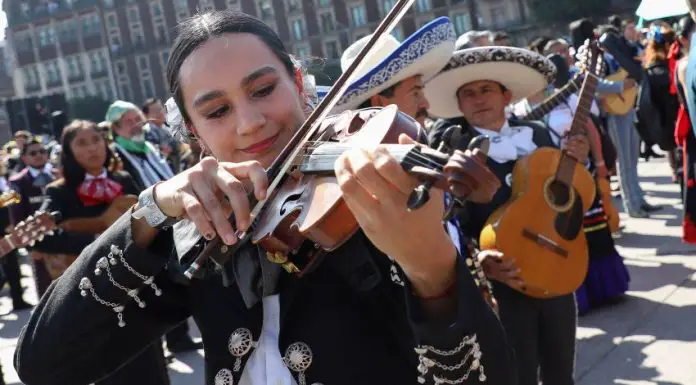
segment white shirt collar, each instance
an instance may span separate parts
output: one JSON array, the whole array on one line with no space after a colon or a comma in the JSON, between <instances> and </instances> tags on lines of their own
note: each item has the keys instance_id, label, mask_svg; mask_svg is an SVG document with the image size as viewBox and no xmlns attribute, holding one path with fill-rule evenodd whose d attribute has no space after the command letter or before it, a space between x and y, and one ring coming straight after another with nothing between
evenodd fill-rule
<instances>
[{"instance_id":1,"label":"white shirt collar","mask_svg":"<svg viewBox=\"0 0 696 385\"><path fill-rule=\"evenodd\" d=\"M97 176L93 176L93 175L87 173L85 174L85 178L84 180L86 181L94 179L103 179L107 178L107 170L104 168L102 172L102 173Z\"/></svg>"},{"instance_id":2,"label":"white shirt collar","mask_svg":"<svg viewBox=\"0 0 696 385\"><path fill-rule=\"evenodd\" d=\"M48 175L50 175L50 174L52 170L52 164L48 163L41 169L37 169L33 167L29 166L27 166L29 170L29 171L33 178L36 178L39 174L44 173Z\"/></svg>"}]
</instances>

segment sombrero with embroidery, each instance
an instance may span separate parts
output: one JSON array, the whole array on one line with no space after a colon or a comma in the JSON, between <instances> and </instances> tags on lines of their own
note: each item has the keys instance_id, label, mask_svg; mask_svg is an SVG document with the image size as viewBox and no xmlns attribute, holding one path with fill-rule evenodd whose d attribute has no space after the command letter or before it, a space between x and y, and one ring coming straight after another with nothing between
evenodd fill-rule
<instances>
[{"instance_id":1,"label":"sombrero with embroidery","mask_svg":"<svg viewBox=\"0 0 696 385\"><path fill-rule=\"evenodd\" d=\"M451 56L457 36L451 23L447 17L439 17L424 26L406 39L401 43L390 34L384 35L377 44L378 46L353 76L353 81L336 105L333 111L337 113L357 107L375 95L405 79L417 75L421 75L424 82L439 72ZM347 48L341 58L341 67L344 72L371 38L369 34Z\"/></svg>"},{"instance_id":2,"label":"sombrero with embroidery","mask_svg":"<svg viewBox=\"0 0 696 385\"><path fill-rule=\"evenodd\" d=\"M429 112L431 116L442 118L462 117L456 93L462 86L475 81L489 80L497 82L505 86L512 94L512 102L525 98L543 89L555 79L556 69L552 62L543 56L530 50L512 47L489 46L466 49L455 51L445 67L425 85L425 95L429 102L430 106Z\"/></svg>"}]
</instances>

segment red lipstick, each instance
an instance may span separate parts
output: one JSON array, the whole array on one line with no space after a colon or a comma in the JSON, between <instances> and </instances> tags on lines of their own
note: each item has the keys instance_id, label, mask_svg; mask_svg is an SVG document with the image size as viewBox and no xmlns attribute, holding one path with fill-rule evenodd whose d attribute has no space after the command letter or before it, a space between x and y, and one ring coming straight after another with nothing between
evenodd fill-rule
<instances>
[{"instance_id":1,"label":"red lipstick","mask_svg":"<svg viewBox=\"0 0 696 385\"><path fill-rule=\"evenodd\" d=\"M262 141L256 143L246 148L241 149L243 152L256 154L257 153L261 153L265 151L272 146L279 136L279 134L275 135Z\"/></svg>"}]
</instances>

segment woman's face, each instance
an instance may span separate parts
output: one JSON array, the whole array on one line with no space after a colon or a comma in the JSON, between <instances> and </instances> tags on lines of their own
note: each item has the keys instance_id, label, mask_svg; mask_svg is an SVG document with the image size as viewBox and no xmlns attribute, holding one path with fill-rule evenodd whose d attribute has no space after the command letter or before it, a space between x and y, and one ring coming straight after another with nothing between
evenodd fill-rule
<instances>
[{"instance_id":1,"label":"woman's face","mask_svg":"<svg viewBox=\"0 0 696 385\"><path fill-rule=\"evenodd\" d=\"M289 75L284 65L261 39L250 33L228 33L206 42L185 59L180 69L179 75L185 108L190 118L191 129L206 148L220 161L238 162L258 159L265 168L269 166L304 120L301 84L295 77Z\"/></svg>"},{"instance_id":2,"label":"woman's face","mask_svg":"<svg viewBox=\"0 0 696 385\"><path fill-rule=\"evenodd\" d=\"M70 148L78 164L87 171L98 171L102 169L106 160L106 145L103 136L95 129L83 129L79 131L70 144Z\"/></svg>"}]
</instances>

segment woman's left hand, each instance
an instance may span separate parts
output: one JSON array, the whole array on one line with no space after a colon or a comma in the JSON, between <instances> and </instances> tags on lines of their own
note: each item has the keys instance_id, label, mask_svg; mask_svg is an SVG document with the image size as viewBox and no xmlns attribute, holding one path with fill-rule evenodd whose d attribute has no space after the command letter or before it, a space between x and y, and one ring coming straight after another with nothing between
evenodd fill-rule
<instances>
[{"instance_id":1,"label":"woman's left hand","mask_svg":"<svg viewBox=\"0 0 696 385\"><path fill-rule=\"evenodd\" d=\"M407 200L413 189L419 185L418 179L406 173L395 159L383 147L374 150L354 149L345 153L336 161L335 172L346 203L364 232L376 247L399 263L418 295L424 297L436 296L446 291L455 281L456 250L451 239L444 229L442 222L445 208L443 191L431 189L429 201L421 208L411 211L407 210Z\"/></svg>"}]
</instances>

